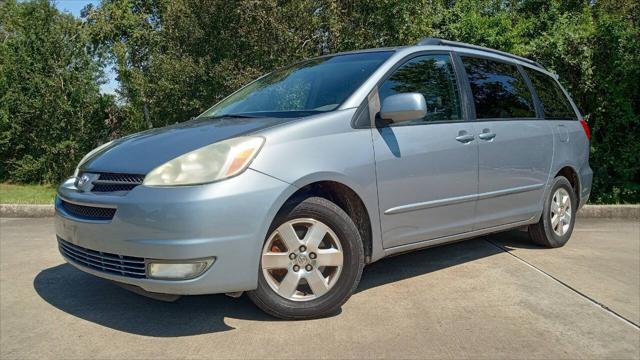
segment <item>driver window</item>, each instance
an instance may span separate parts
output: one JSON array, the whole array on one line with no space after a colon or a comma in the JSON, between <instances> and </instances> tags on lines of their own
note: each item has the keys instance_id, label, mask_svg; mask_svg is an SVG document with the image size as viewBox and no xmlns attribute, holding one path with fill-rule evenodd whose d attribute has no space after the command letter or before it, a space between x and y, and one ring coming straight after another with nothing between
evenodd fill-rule
<instances>
[{"instance_id":1,"label":"driver window","mask_svg":"<svg viewBox=\"0 0 640 360\"><path fill-rule=\"evenodd\" d=\"M443 55L424 55L409 60L400 67L386 80L379 86L379 96L381 105L388 96L401 93L416 92L423 94L427 105L427 114L424 118L391 126L418 124L428 122L458 120L462 120L458 87L450 56L442 54Z\"/></svg>"}]
</instances>

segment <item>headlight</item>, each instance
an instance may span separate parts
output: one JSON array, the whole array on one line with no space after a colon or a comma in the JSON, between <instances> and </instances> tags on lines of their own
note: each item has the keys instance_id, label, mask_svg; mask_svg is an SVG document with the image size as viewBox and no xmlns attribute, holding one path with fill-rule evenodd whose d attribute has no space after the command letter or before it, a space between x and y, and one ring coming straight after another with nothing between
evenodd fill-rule
<instances>
[{"instance_id":1,"label":"headlight","mask_svg":"<svg viewBox=\"0 0 640 360\"><path fill-rule=\"evenodd\" d=\"M113 141L106 142L108 143L103 144L92 150L83 157L78 164L74 172L73 177L77 177L78 175L80 166L89 159L95 154L113 143Z\"/></svg>"},{"instance_id":2,"label":"headlight","mask_svg":"<svg viewBox=\"0 0 640 360\"><path fill-rule=\"evenodd\" d=\"M238 137L209 145L180 156L154 169L146 176L143 184L147 186L164 186L201 184L221 180L239 174L245 170L263 145L264 139L260 137Z\"/></svg>"}]
</instances>

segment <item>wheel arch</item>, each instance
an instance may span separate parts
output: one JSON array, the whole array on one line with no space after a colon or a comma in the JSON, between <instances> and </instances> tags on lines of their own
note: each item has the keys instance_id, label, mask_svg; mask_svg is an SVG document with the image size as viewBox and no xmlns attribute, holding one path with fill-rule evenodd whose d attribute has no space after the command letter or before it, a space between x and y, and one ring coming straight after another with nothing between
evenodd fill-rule
<instances>
[{"instance_id":1,"label":"wheel arch","mask_svg":"<svg viewBox=\"0 0 640 360\"><path fill-rule=\"evenodd\" d=\"M578 204L580 204L581 198L580 193L581 195L580 187L581 185L579 176L577 170L573 166L569 165L564 165L559 168L556 172L553 178L560 176L567 178L573 189Z\"/></svg>"},{"instance_id":2,"label":"wheel arch","mask_svg":"<svg viewBox=\"0 0 640 360\"><path fill-rule=\"evenodd\" d=\"M307 179L299 181L294 184L297 188L283 203L278 211L281 211L289 201L293 199L311 196L316 196L321 197L333 202L344 211L352 219L359 231L363 244L365 255L365 262L370 263L374 257L374 229L373 225L378 218L372 219L372 215L363 199L359 194L354 185L335 177L324 176L320 178L314 176Z\"/></svg>"}]
</instances>

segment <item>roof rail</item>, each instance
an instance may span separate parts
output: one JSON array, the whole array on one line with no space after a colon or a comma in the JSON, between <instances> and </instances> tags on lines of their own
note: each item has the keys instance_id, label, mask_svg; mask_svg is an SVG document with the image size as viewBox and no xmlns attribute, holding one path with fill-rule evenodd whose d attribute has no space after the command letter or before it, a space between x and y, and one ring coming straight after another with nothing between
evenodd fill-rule
<instances>
[{"instance_id":1,"label":"roof rail","mask_svg":"<svg viewBox=\"0 0 640 360\"><path fill-rule=\"evenodd\" d=\"M493 49L475 45L461 42L453 41L430 37L426 37L419 41L416 45L436 45L458 47L471 49L484 51L493 53L508 57L519 60L538 67L547 70L541 64L532 60L522 57L505 52Z\"/></svg>"}]
</instances>

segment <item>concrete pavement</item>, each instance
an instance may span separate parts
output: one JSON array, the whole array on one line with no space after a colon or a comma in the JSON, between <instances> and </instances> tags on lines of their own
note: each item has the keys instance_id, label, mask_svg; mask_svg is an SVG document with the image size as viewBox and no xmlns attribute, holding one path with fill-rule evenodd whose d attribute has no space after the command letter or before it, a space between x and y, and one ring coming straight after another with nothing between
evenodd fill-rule
<instances>
[{"instance_id":1,"label":"concrete pavement","mask_svg":"<svg viewBox=\"0 0 640 360\"><path fill-rule=\"evenodd\" d=\"M580 226L576 228L568 245L562 248L549 251L543 248L529 245L525 233L506 233L496 234L486 238L507 250L512 254L541 270L580 293L632 322L636 325L640 325L640 222L611 219L579 219Z\"/></svg>"},{"instance_id":2,"label":"concrete pavement","mask_svg":"<svg viewBox=\"0 0 640 360\"><path fill-rule=\"evenodd\" d=\"M58 254L51 218L38 219L0 219L0 358L303 358L640 358L640 224L634 220L579 219L575 233L566 248L550 250L530 246L522 232L513 231L385 259L366 268L358 291L335 316L318 320L293 322L276 320L260 312L245 298L233 299L220 295L185 297L174 303L162 303L130 293L106 281L85 274L64 263Z\"/></svg>"}]
</instances>

